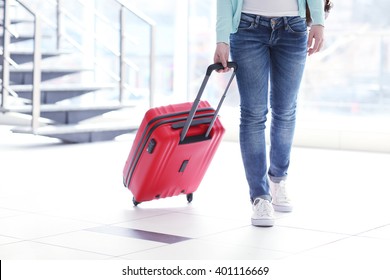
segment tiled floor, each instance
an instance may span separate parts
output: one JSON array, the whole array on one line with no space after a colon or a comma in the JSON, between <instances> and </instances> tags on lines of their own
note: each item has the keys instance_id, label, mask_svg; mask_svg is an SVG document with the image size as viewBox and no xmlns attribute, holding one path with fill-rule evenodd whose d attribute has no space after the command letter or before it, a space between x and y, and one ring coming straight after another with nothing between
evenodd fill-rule
<instances>
[{"instance_id":1,"label":"tiled floor","mask_svg":"<svg viewBox=\"0 0 390 280\"><path fill-rule=\"evenodd\" d=\"M238 143L224 141L221 146L191 204L187 204L185 196L164 199L133 206L131 193L123 187L121 172L133 139L129 135L117 141L91 144L63 145L54 140L35 136L11 134L6 127L0 127L0 259L23 259L102 260L119 259L124 260L163 259L236 260L240 259L289 260L361 260L390 259L390 185L388 177L390 170L390 154L295 148L293 152L288 186L295 204L295 212L288 214L277 213L276 225L271 228L257 228L250 225L251 212Z\"/></svg>"}]
</instances>

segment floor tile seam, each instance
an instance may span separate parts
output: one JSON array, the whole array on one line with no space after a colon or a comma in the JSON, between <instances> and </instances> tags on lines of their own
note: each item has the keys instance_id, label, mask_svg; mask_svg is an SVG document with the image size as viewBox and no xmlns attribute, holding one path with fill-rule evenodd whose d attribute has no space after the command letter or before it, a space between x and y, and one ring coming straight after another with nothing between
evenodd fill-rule
<instances>
[{"instance_id":1,"label":"floor tile seam","mask_svg":"<svg viewBox=\"0 0 390 280\"><path fill-rule=\"evenodd\" d=\"M105 225L105 223L99 223L95 221L92 221L83 219L79 219L66 216L62 215L54 215L47 212L51 210L46 210L44 211L29 211L24 214L25 215L33 215L45 217L55 218L59 218L65 220L76 222L80 222L85 223L95 224L96 226L101 225ZM13 216L15 217L19 217L23 215L17 215L19 216Z\"/></svg>"},{"instance_id":2,"label":"floor tile seam","mask_svg":"<svg viewBox=\"0 0 390 280\"><path fill-rule=\"evenodd\" d=\"M390 223L386 224L384 224L384 225L373 228L359 233L355 234L355 236L360 237L370 237L374 238L376 237L368 236L364 236L363 234L369 233L369 232L380 229L386 227L390 226ZM382 239L389 240L390 240L390 236L388 239L384 238ZM378 238L381 239L383 238Z\"/></svg>"},{"instance_id":3,"label":"floor tile seam","mask_svg":"<svg viewBox=\"0 0 390 280\"><path fill-rule=\"evenodd\" d=\"M132 219L124 222L114 223L107 224L107 225L116 226L119 224L125 223L129 223L138 221L152 219L160 216L164 216L172 214L181 214L189 216L196 216L200 217L211 218L220 220L220 218L211 216L195 214L191 213L187 213L178 211L167 211L167 212L156 215L149 216L140 218ZM230 219L224 219L227 221L238 221L240 220Z\"/></svg>"},{"instance_id":4,"label":"floor tile seam","mask_svg":"<svg viewBox=\"0 0 390 280\"><path fill-rule=\"evenodd\" d=\"M32 211L17 209L5 207L0 207L0 210L4 210L11 211L20 212L19 214L8 216L0 217L0 219L5 218L14 217L23 215L34 214L36 213L36 211Z\"/></svg>"},{"instance_id":5,"label":"floor tile seam","mask_svg":"<svg viewBox=\"0 0 390 280\"><path fill-rule=\"evenodd\" d=\"M54 244L52 243L48 243L41 239L49 238L73 233L78 232L88 231L88 229L84 229L82 230L72 231L68 232L51 235L32 239L25 239L21 241L24 241L38 243L42 244L49 245L66 248L76 250L88 252L95 253L103 255L106 255L110 257L120 257L128 254L113 255L105 254L98 252L80 249L76 249L76 248L59 245ZM158 246L155 247L158 247L175 244L175 243L170 244L156 241L145 240L145 241L149 241L154 243ZM111 234L113 235L107 235L112 237L114 238L119 236L115 235ZM104 234L106 233L101 233L94 231L89 231L100 234ZM136 239L138 238L130 237L123 237L126 238ZM185 242L183 241L178 241L180 242L176 242L176 243ZM159 246L157 244L163 244Z\"/></svg>"},{"instance_id":6,"label":"floor tile seam","mask_svg":"<svg viewBox=\"0 0 390 280\"><path fill-rule=\"evenodd\" d=\"M43 245L60 248L76 251L78 252L91 253L103 256L111 257L115 257L114 255L106 254L99 252L82 249L77 249L77 248L60 245L56 244L48 243L41 241L33 240L28 241L30 242Z\"/></svg>"},{"instance_id":7,"label":"floor tile seam","mask_svg":"<svg viewBox=\"0 0 390 280\"><path fill-rule=\"evenodd\" d=\"M22 243L26 241L30 241L31 240L18 239L17 241L5 242L7 243L0 244L0 250L2 246L5 246L18 243ZM11 237L15 239L17 238Z\"/></svg>"},{"instance_id":8,"label":"floor tile seam","mask_svg":"<svg viewBox=\"0 0 390 280\"><path fill-rule=\"evenodd\" d=\"M301 230L315 232L322 233L333 234L342 235L346 237L351 237L355 235L356 234L351 233L339 232L323 230L316 229L310 228L299 227L295 226L279 225L275 225L274 227L288 228Z\"/></svg>"},{"instance_id":9,"label":"floor tile seam","mask_svg":"<svg viewBox=\"0 0 390 280\"><path fill-rule=\"evenodd\" d=\"M125 258L125 256L128 256L140 253L144 253L145 252L154 250L159 249L177 244L178 243L173 243L175 244L162 244L162 245L151 248L144 249L136 251L130 253L122 254L114 257L122 258ZM182 241L185 242L187 241Z\"/></svg>"},{"instance_id":10,"label":"floor tile seam","mask_svg":"<svg viewBox=\"0 0 390 280\"><path fill-rule=\"evenodd\" d=\"M0 248L3 246L15 245L18 244L23 245L23 243L32 243L39 244L47 246L61 248L71 250L76 252L77 251L87 253L91 253L103 256L111 257L115 257L113 256L108 254L104 254L100 252L98 252L86 250L74 248L60 245L48 243L40 241L27 239L23 239L15 242L13 242L2 244L1 243ZM3 257L3 259L6 259L6 257Z\"/></svg>"},{"instance_id":11,"label":"floor tile seam","mask_svg":"<svg viewBox=\"0 0 390 280\"><path fill-rule=\"evenodd\" d=\"M168 214L172 214L172 212L164 210L165 211L167 212L163 213L160 213L155 215L147 216L139 218L137 218L129 220L122 222L108 223L104 225L113 226L117 226L118 224L127 223L138 221L144 220L147 219L155 218L161 216L167 215Z\"/></svg>"},{"instance_id":12,"label":"floor tile seam","mask_svg":"<svg viewBox=\"0 0 390 280\"><path fill-rule=\"evenodd\" d=\"M226 221L239 222L243 220L240 218L223 218L216 216L212 216L204 214L191 213L178 211L174 213L180 214L184 214L187 215L203 217L215 219L221 220L222 219ZM248 223L249 225L249 222Z\"/></svg>"},{"instance_id":13,"label":"floor tile seam","mask_svg":"<svg viewBox=\"0 0 390 280\"><path fill-rule=\"evenodd\" d=\"M218 242L220 244L226 244L235 246L240 247L245 247L258 249L270 251L282 253L291 254L295 254L298 252L294 251L290 251L273 249L266 248L259 246L240 245L236 244L232 244L222 241L215 241ZM195 239L197 239L206 241L208 240L204 238L208 238L211 237L214 235L218 235L218 234L231 231L232 230L226 230L226 231L214 234L210 234L206 236L198 238ZM251 225L247 226L244 226L240 228L250 227L254 227ZM239 229L238 227L237 229ZM235 228L234 230L236 230Z\"/></svg>"},{"instance_id":14,"label":"floor tile seam","mask_svg":"<svg viewBox=\"0 0 390 280\"><path fill-rule=\"evenodd\" d=\"M64 235L80 232L84 232L85 231L89 228L91 228L90 225L89 227L78 229L66 231L61 232L53 234L46 235L37 237L29 238L22 239L26 241L39 242L40 239L50 238L59 236Z\"/></svg>"},{"instance_id":15,"label":"floor tile seam","mask_svg":"<svg viewBox=\"0 0 390 280\"><path fill-rule=\"evenodd\" d=\"M97 226L102 226L107 224L108 223L93 221L86 219L81 219L68 216L64 215L52 214L48 213L45 211L41 212L37 212L34 214L38 215L41 215L46 217L57 218L58 218L71 221L78 222L94 224ZM48 211L50 211L49 209Z\"/></svg>"},{"instance_id":16,"label":"floor tile seam","mask_svg":"<svg viewBox=\"0 0 390 280\"><path fill-rule=\"evenodd\" d=\"M38 236L36 237L26 238L15 236L10 236L2 234L0 234L0 235L11 238L18 239L24 241L36 241L40 239L49 238L64 235L73 233L77 232L81 232L87 230L88 228L92 228L89 226L85 228L82 228L73 230L69 230L56 233L47 235Z\"/></svg>"},{"instance_id":17,"label":"floor tile seam","mask_svg":"<svg viewBox=\"0 0 390 280\"><path fill-rule=\"evenodd\" d=\"M293 254L294 252L287 251L285 250L281 250L266 248L258 246L254 246L239 244L234 243L234 244L226 242L220 241L215 241L220 245L229 246L237 248L244 248L258 250L269 252L287 254ZM198 239L201 241L206 241L208 240Z\"/></svg>"},{"instance_id":18,"label":"floor tile seam","mask_svg":"<svg viewBox=\"0 0 390 280\"><path fill-rule=\"evenodd\" d=\"M354 237L353 235L349 235L351 236L346 236L342 238L328 242L327 242L323 244L319 245L309 248L306 249L298 252L294 253L294 255L301 255L308 252L321 248L323 248L330 245L335 244L339 242L344 241L350 239Z\"/></svg>"},{"instance_id":19,"label":"floor tile seam","mask_svg":"<svg viewBox=\"0 0 390 280\"><path fill-rule=\"evenodd\" d=\"M173 244L167 244L157 247L145 249L138 252L132 252L132 253L119 256L118 257L126 258L124 257L129 256L139 253L142 253L150 251L152 251L177 244L177 243ZM256 249L260 249L248 246L242 246L234 244L232 244L234 245L225 243L221 242L223 243L217 243L224 246L228 246L238 248ZM274 250L270 249L261 249L262 251L272 253L278 253L291 255L291 253L283 251ZM204 242L205 240L195 238L193 239L192 239L181 242L179 243L184 243L188 242L199 241ZM282 257L275 257L277 258L272 258L275 259L279 259ZM204 259L203 257L202 260Z\"/></svg>"},{"instance_id":20,"label":"floor tile seam","mask_svg":"<svg viewBox=\"0 0 390 280\"><path fill-rule=\"evenodd\" d=\"M352 237L364 239L376 240L385 241L390 243L390 237L386 238L387 237L380 237L368 236L357 234L359 235L356 235L352 236Z\"/></svg>"},{"instance_id":21,"label":"floor tile seam","mask_svg":"<svg viewBox=\"0 0 390 280\"><path fill-rule=\"evenodd\" d=\"M0 233L0 237L11 238L17 239L19 240L23 240L25 239L13 236L6 234Z\"/></svg>"},{"instance_id":22,"label":"floor tile seam","mask_svg":"<svg viewBox=\"0 0 390 280\"><path fill-rule=\"evenodd\" d=\"M166 235L171 236L178 237L186 239L186 240L174 242L173 244L178 243L184 242L190 240L201 238L203 238L203 236L201 235L193 235L185 234L183 235L171 233L162 232L154 231L150 231L137 227L127 227L116 225L107 225L110 226L119 227L124 229L128 229L132 230L150 232L148 233ZM227 231L234 230L232 229L233 228L225 230ZM89 229L84 229L87 230ZM212 232L211 234L213 234ZM113 235L115 235L114 233ZM167 242L166 244L168 244Z\"/></svg>"},{"instance_id":23,"label":"floor tile seam","mask_svg":"<svg viewBox=\"0 0 390 280\"><path fill-rule=\"evenodd\" d=\"M281 250L272 249L255 246L246 245L240 244L233 244L221 241L215 241L220 245L229 246L237 248L243 248L259 250L269 252L287 254L291 254L294 252L292 252ZM195 240L202 241L206 241L210 242L211 241L201 239L197 239Z\"/></svg>"},{"instance_id":24,"label":"floor tile seam","mask_svg":"<svg viewBox=\"0 0 390 280\"><path fill-rule=\"evenodd\" d=\"M209 233L195 238L196 239L203 239L212 237L212 236L221 234L242 229L247 228L252 226L248 224L249 225L244 225L228 229L223 230L218 232Z\"/></svg>"},{"instance_id":25,"label":"floor tile seam","mask_svg":"<svg viewBox=\"0 0 390 280\"><path fill-rule=\"evenodd\" d=\"M156 217L154 216L147 216L149 217L137 218L123 219L119 221L115 221L105 222L101 223L100 226L117 226L119 224L129 223L137 221L142 221L144 219L151 217ZM93 222L89 221L89 222L93 223L97 223L95 222ZM87 219L86 222L88 222Z\"/></svg>"},{"instance_id":26,"label":"floor tile seam","mask_svg":"<svg viewBox=\"0 0 390 280\"><path fill-rule=\"evenodd\" d=\"M221 231L208 234L201 236L178 236L181 237L187 238L186 240L178 241L171 244L167 243L150 240L146 240L149 241L168 245L172 245L178 243L185 242L191 240L196 240L196 239L205 241L205 238L212 237L212 236L232 231L247 227L251 227L251 225L246 225L248 226L241 226L232 228ZM80 229L78 230L66 231L59 233L42 236L34 238L27 238L21 239L17 237L9 236L4 236L6 237L15 238L21 240L16 242L19 242L28 241L40 243L44 243L47 244L43 241L39 241L42 239L54 237L78 232L88 231L91 227ZM155 232L151 232L154 233L159 234L170 235L170 234ZM271 249L256 247L252 247L254 248L258 248L266 250L270 250ZM122 237L129 238L138 239L134 237L123 236ZM218 242L221 244L228 244L230 243L222 242ZM108 234L110 236L117 236L119 235L112 234ZM291 253L293 252L281 251L280 252L287 253ZM108 226L106 225L102 225L102 227ZM101 232L91 231L94 232L99 233ZM271 250L274 251L280 251L278 250ZM124 227L123 227L121 228L128 229ZM107 233L100 233L102 234L106 234Z\"/></svg>"},{"instance_id":27,"label":"floor tile seam","mask_svg":"<svg viewBox=\"0 0 390 280\"><path fill-rule=\"evenodd\" d=\"M0 217L0 221L4 219L10 219L23 216L26 215L32 214L30 213L22 213L20 214L12 215Z\"/></svg>"},{"instance_id":28,"label":"floor tile seam","mask_svg":"<svg viewBox=\"0 0 390 280\"><path fill-rule=\"evenodd\" d=\"M190 235L182 236L189 239L196 239L205 238L209 236L210 236L227 232L237 230L241 228L247 227L250 226L248 222L248 225L241 225L233 226L229 228L223 229L225 230L209 233L208 233L204 235L194 235L188 236Z\"/></svg>"},{"instance_id":29,"label":"floor tile seam","mask_svg":"<svg viewBox=\"0 0 390 280\"><path fill-rule=\"evenodd\" d=\"M243 247L259 249L269 251L282 253L286 253L290 254L294 252L291 252L282 250L278 250L266 248L264 248L256 246L243 245L233 244L222 241L215 241L219 243L217 244L221 244L228 245L238 247ZM207 238L214 237L212 236L217 235L233 231L241 229L253 227L252 225L247 225L239 227L232 229L230 229L215 233L208 234L197 238L193 238L196 240L207 241Z\"/></svg>"}]
</instances>

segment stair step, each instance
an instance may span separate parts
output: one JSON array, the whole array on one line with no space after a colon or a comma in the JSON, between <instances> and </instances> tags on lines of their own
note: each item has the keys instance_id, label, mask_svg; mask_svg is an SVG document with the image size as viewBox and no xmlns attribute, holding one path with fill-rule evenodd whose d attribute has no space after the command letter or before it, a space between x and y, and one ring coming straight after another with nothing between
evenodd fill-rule
<instances>
[{"instance_id":1,"label":"stair step","mask_svg":"<svg viewBox=\"0 0 390 280\"><path fill-rule=\"evenodd\" d=\"M54 135L77 133L88 132L113 131L119 131L117 130L128 132L138 128L137 126L133 125L123 122L120 123L116 122L113 123L109 122L104 122L102 123L82 123L71 125L47 125L39 127L34 133L31 127L16 127L12 129L13 132L22 133L33 134L37 134L45 136Z\"/></svg>"},{"instance_id":2,"label":"stair step","mask_svg":"<svg viewBox=\"0 0 390 280\"><path fill-rule=\"evenodd\" d=\"M68 83L69 84L62 83L60 84L41 84L41 91L49 92L60 92L69 90L70 91L94 91L100 89L111 89L113 88L117 85L112 83L107 83L97 84L99 83L88 84L84 83L80 84ZM18 93L21 92L31 92L34 86L30 85L12 85L11 87L14 91Z\"/></svg>"},{"instance_id":3,"label":"stair step","mask_svg":"<svg viewBox=\"0 0 390 280\"><path fill-rule=\"evenodd\" d=\"M13 43L16 43L29 40L33 39L33 36L29 35L22 35L18 37L17 38L13 37L10 38L11 45ZM0 37L0 45L3 45L3 38L1 34Z\"/></svg>"},{"instance_id":4,"label":"stair step","mask_svg":"<svg viewBox=\"0 0 390 280\"><path fill-rule=\"evenodd\" d=\"M60 139L65 142L76 143L81 143L112 140L116 137L120 135L133 132L138 129L138 127L124 122L117 122L113 123L86 123L71 125L48 125L39 127L36 131L33 131L31 127L17 127L12 129L12 132L19 133L32 134Z\"/></svg>"},{"instance_id":5,"label":"stair step","mask_svg":"<svg viewBox=\"0 0 390 280\"><path fill-rule=\"evenodd\" d=\"M91 70L93 69L87 68L81 68L77 67L73 68L62 68L42 67L41 71L42 73L46 73L55 72L53 73L60 72L71 72L86 71ZM10 72L19 73L31 73L33 69L33 67L31 66L21 66L17 68L12 67L10 68ZM2 66L0 66L0 71L2 70Z\"/></svg>"},{"instance_id":6,"label":"stair step","mask_svg":"<svg viewBox=\"0 0 390 280\"><path fill-rule=\"evenodd\" d=\"M11 49L11 59L17 63L18 64L22 64L30 62L32 62L34 53L32 51L24 50L16 50L12 51ZM40 58L44 59L57 56L70 54L69 52L61 51L43 51Z\"/></svg>"},{"instance_id":7,"label":"stair step","mask_svg":"<svg viewBox=\"0 0 390 280\"><path fill-rule=\"evenodd\" d=\"M92 120L92 118L98 118L104 114L116 112L117 114L121 114L121 120L130 119L132 114L128 113L130 109L134 109L137 105L134 103L119 104L119 102L114 102L111 104L105 104L87 105L89 106L83 105L71 104L67 105L59 104L41 104L41 110L40 117L50 120L52 122L59 124L73 124L78 123L82 121L88 120ZM0 108L0 112L5 113L20 113L24 114L31 115L32 111L32 105L21 105L17 106L15 105L13 106L8 106L5 108Z\"/></svg>"},{"instance_id":8,"label":"stair step","mask_svg":"<svg viewBox=\"0 0 390 280\"><path fill-rule=\"evenodd\" d=\"M10 21L11 25L15 24L24 23L29 23L33 24L34 22L35 21L31 18L12 18Z\"/></svg>"},{"instance_id":9,"label":"stair step","mask_svg":"<svg viewBox=\"0 0 390 280\"><path fill-rule=\"evenodd\" d=\"M127 104L129 103L123 104L115 103L113 104L107 104L83 105L85 104L77 105L71 104L67 105L57 104L42 104L40 108L41 112L72 112L79 111L100 110L105 110L109 111L113 110L117 110L125 108L132 108L136 106L135 104ZM0 108L0 112L13 112L26 113L30 113L32 109L32 105L24 105L12 106L12 105L5 108Z\"/></svg>"},{"instance_id":10,"label":"stair step","mask_svg":"<svg viewBox=\"0 0 390 280\"><path fill-rule=\"evenodd\" d=\"M26 127L31 126L31 116L22 113L14 112L6 112L0 114L0 126L4 125L7 126L13 127L14 126L24 126ZM42 124L49 124L53 123L52 121L44 118L39 118L39 123Z\"/></svg>"},{"instance_id":11,"label":"stair step","mask_svg":"<svg viewBox=\"0 0 390 280\"><path fill-rule=\"evenodd\" d=\"M18 68L10 67L10 79L13 84L31 84L33 81L33 77L32 66L23 66ZM46 81L57 78L67 75L73 74L84 71L88 71L92 69L72 68L50 68L46 67L41 69L41 81ZM3 69L0 67L0 71Z\"/></svg>"},{"instance_id":12,"label":"stair step","mask_svg":"<svg viewBox=\"0 0 390 280\"><path fill-rule=\"evenodd\" d=\"M87 68L74 67L70 68L71 67L65 68L60 68L56 67L56 68L44 66L43 68L42 66L41 72L42 74L59 73L74 73L82 71L89 71L93 69ZM9 72L14 73L29 74L33 71L33 67L31 66L22 66L17 68L11 67ZM0 65L0 70L1 72L2 68Z\"/></svg>"},{"instance_id":13,"label":"stair step","mask_svg":"<svg viewBox=\"0 0 390 280\"><path fill-rule=\"evenodd\" d=\"M91 84L62 83L58 84L47 84L41 83L41 104L51 104L63 100L79 96L89 92L92 92L100 90L111 90L116 88L117 84L108 83L102 84L95 83ZM33 85L11 85L10 88L16 92L18 96L22 98L31 99L32 95Z\"/></svg>"}]
</instances>

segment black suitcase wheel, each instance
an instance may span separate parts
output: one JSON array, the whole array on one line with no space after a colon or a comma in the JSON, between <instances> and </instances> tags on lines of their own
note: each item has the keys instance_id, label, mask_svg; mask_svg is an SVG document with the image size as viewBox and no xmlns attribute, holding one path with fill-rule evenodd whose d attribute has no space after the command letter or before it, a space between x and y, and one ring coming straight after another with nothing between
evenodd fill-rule
<instances>
[{"instance_id":1,"label":"black suitcase wheel","mask_svg":"<svg viewBox=\"0 0 390 280\"><path fill-rule=\"evenodd\" d=\"M141 202L136 201L134 196L133 198L133 202L134 206L136 206L140 204Z\"/></svg>"},{"instance_id":2,"label":"black suitcase wheel","mask_svg":"<svg viewBox=\"0 0 390 280\"><path fill-rule=\"evenodd\" d=\"M193 193L189 193L191 194L187 194L187 199L188 203L191 203L193 199Z\"/></svg>"}]
</instances>

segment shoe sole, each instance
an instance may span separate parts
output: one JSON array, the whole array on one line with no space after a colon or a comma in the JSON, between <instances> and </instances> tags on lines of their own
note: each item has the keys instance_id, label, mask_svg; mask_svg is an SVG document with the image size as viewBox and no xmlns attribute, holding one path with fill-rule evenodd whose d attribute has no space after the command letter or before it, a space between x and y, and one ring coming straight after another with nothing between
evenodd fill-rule
<instances>
[{"instance_id":1,"label":"shoe sole","mask_svg":"<svg viewBox=\"0 0 390 280\"><path fill-rule=\"evenodd\" d=\"M275 211L280 212L292 212L293 208L292 206L288 206L278 205L272 204Z\"/></svg>"},{"instance_id":2,"label":"shoe sole","mask_svg":"<svg viewBox=\"0 0 390 280\"><path fill-rule=\"evenodd\" d=\"M253 226L266 227L270 227L274 226L274 220L265 220L255 219L251 219L252 224Z\"/></svg>"}]
</instances>

